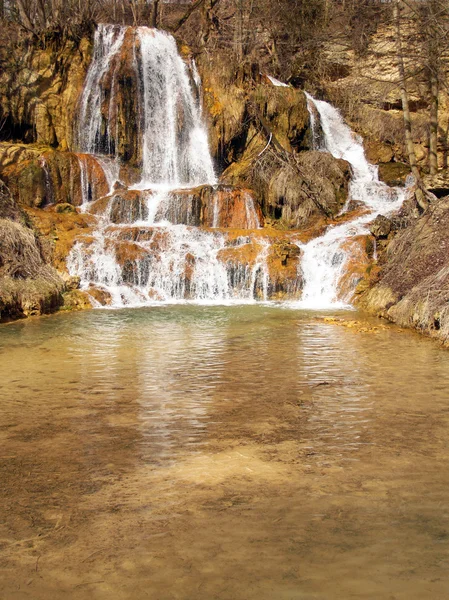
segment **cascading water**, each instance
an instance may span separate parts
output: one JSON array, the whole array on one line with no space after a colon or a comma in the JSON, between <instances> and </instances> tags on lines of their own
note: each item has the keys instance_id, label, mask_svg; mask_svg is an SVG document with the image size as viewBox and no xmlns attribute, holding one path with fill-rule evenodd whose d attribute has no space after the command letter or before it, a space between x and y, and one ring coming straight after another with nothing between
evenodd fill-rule
<instances>
[{"instance_id":1,"label":"cascading water","mask_svg":"<svg viewBox=\"0 0 449 600\"><path fill-rule=\"evenodd\" d=\"M209 151L207 133L202 121L199 103L195 101L186 64L178 54L174 38L166 34L142 27L138 29L142 64L144 129L143 134L143 163L141 187L146 189L158 184L173 189L181 187L192 187L207 183L212 184L216 182L212 161Z\"/></svg>"},{"instance_id":2,"label":"cascading water","mask_svg":"<svg viewBox=\"0 0 449 600\"><path fill-rule=\"evenodd\" d=\"M80 103L79 120L77 131L77 142L79 151L90 154L98 154L109 153L112 136L110 126L115 120L109 112L108 119L104 119L102 108L104 100L104 92L103 79L110 73L112 65L112 76L114 73L113 60L117 59L123 44L126 28L112 25L100 25L95 33L94 46L94 52L91 65L87 74L84 88ZM112 90L115 89L113 76ZM110 108L114 106L114 102L110 102ZM105 126L106 131L102 132Z\"/></svg>"},{"instance_id":3,"label":"cascading water","mask_svg":"<svg viewBox=\"0 0 449 600\"><path fill-rule=\"evenodd\" d=\"M314 99L306 92L305 92L310 120L310 128L312 136L312 150L321 150L323 146L323 139L322 141L323 134L319 120L319 115L315 103Z\"/></svg>"},{"instance_id":4,"label":"cascading water","mask_svg":"<svg viewBox=\"0 0 449 600\"><path fill-rule=\"evenodd\" d=\"M325 149L335 157L348 161L352 168L352 178L349 191L349 200L358 201L366 210L365 214L343 224L329 227L323 235L301 246L303 252L302 269L304 281L303 296L299 305L304 308L319 309L334 307L348 307L347 298L339 299L338 285L347 265L350 256L346 247L354 237L367 232L367 226L377 214L387 215L398 209L402 204L407 193L405 189L391 188L379 181L377 167L367 162L361 141L344 122L338 110L326 102L317 100L308 95L308 101L317 110L324 136Z\"/></svg>"},{"instance_id":5,"label":"cascading water","mask_svg":"<svg viewBox=\"0 0 449 600\"><path fill-rule=\"evenodd\" d=\"M80 104L78 132L79 150L94 156L106 176L110 196L94 203L88 170L80 154L83 201L82 209L97 214L98 222L93 241L77 242L66 262L70 273L81 277L82 288L89 290L93 286L108 293L111 306L140 305L155 301L170 302L191 299L200 302L252 301L256 298L266 299L268 271L266 264L268 242L260 238L252 246L257 248L257 257L247 264L222 260L222 253L244 250L252 240L245 236L232 240L222 230L212 231L198 227L193 188L216 185L216 179L208 145L207 132L202 120L200 99L196 98L192 85L200 81L195 65L191 74L177 51L175 40L166 33L144 27L132 28L102 25L96 33L93 61L89 70ZM140 179L127 189L119 180L123 162L117 153L119 110L115 104L121 94L117 74L119 61L126 60L127 39L133 39L131 62L137 82L137 105L138 154L141 158ZM257 229L261 224L250 193L242 193L246 229ZM221 228L220 199L216 194L208 227Z\"/></svg>"}]
</instances>

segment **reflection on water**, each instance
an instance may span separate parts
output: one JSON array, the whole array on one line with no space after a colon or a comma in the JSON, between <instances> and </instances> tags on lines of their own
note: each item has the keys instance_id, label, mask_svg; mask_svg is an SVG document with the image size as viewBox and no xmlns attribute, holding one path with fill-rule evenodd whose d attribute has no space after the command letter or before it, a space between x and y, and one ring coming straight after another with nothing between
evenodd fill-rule
<instances>
[{"instance_id":1,"label":"reflection on water","mask_svg":"<svg viewBox=\"0 0 449 600\"><path fill-rule=\"evenodd\" d=\"M183 598L443 598L448 581L449 385L449 355L430 341L390 328L372 336L319 321L312 314L261 306L224 308L183 306L124 311L98 311L31 320L0 328L1 422L1 518L6 524L0 536L7 573L0 595L29 598L71 597L85 598ZM35 566L38 555L49 577L38 576Z\"/></svg>"}]
</instances>

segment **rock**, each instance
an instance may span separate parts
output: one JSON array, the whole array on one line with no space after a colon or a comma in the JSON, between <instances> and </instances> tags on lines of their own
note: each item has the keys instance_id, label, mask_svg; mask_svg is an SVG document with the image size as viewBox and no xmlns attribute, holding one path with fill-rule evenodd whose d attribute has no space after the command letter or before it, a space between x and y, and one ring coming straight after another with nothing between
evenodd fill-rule
<instances>
[{"instance_id":1,"label":"rock","mask_svg":"<svg viewBox=\"0 0 449 600\"><path fill-rule=\"evenodd\" d=\"M374 164L383 163L388 163L392 161L394 157L394 151L391 145L377 141L366 141L365 144L365 151L366 157L368 161Z\"/></svg>"},{"instance_id":2,"label":"rock","mask_svg":"<svg viewBox=\"0 0 449 600\"><path fill-rule=\"evenodd\" d=\"M200 55L197 65L203 81L205 111L209 121L210 141L212 153L219 164L225 167L249 154L256 144L261 151L266 144L267 136L260 131L259 117L263 119L271 129L281 145L289 152L310 148L309 123L309 116L305 94L300 90L290 87L276 87L265 77L260 76L258 65L245 65L236 76L234 67L224 54L218 53ZM242 185L238 180L235 185Z\"/></svg>"},{"instance_id":3,"label":"rock","mask_svg":"<svg viewBox=\"0 0 449 600\"><path fill-rule=\"evenodd\" d=\"M388 162L390 163L380 164L379 167L379 179L385 183L390 186L404 186L407 178L410 174L410 167L406 163L400 162Z\"/></svg>"},{"instance_id":4,"label":"rock","mask_svg":"<svg viewBox=\"0 0 449 600\"><path fill-rule=\"evenodd\" d=\"M423 178L423 183L426 188L437 197L440 198L449 195L449 175L446 170L440 172L433 176L429 175L425 175Z\"/></svg>"},{"instance_id":5,"label":"rock","mask_svg":"<svg viewBox=\"0 0 449 600\"><path fill-rule=\"evenodd\" d=\"M95 225L95 218L87 213L79 214L75 212L61 213L49 209L45 210L33 208L26 208L27 216L35 229L39 233L41 242L44 247L45 244L46 260L62 273L66 272L66 260L68 255L76 240L81 236L85 239L91 232L90 227Z\"/></svg>"},{"instance_id":6,"label":"rock","mask_svg":"<svg viewBox=\"0 0 449 600\"><path fill-rule=\"evenodd\" d=\"M109 292L101 288L90 286L88 292L88 294L98 303L103 306L110 306L112 303L112 298Z\"/></svg>"},{"instance_id":7,"label":"rock","mask_svg":"<svg viewBox=\"0 0 449 600\"><path fill-rule=\"evenodd\" d=\"M47 39L44 45L37 35L33 39L24 36L14 55L14 68L4 68L0 73L0 111L8 128L14 132L14 138L22 142L43 144L65 150L73 146L73 123L77 108L79 96L83 86L91 55L91 41L85 38L75 40L73 36L61 36L55 31L53 39Z\"/></svg>"},{"instance_id":8,"label":"rock","mask_svg":"<svg viewBox=\"0 0 449 600\"><path fill-rule=\"evenodd\" d=\"M347 199L350 176L350 166L346 161L334 158L330 153L311 151L298 154L295 168L285 165L285 161L277 161L267 155L266 160L259 159L258 168L254 169L251 160L244 159L228 168L222 176L223 181L236 185L240 182L252 189L261 200L264 213L272 220L280 222L283 227L294 229L308 229L318 221L332 219L341 211Z\"/></svg>"},{"instance_id":9,"label":"rock","mask_svg":"<svg viewBox=\"0 0 449 600\"><path fill-rule=\"evenodd\" d=\"M22 205L33 207L42 207L54 204L69 204L73 206L80 206L84 201L89 202L106 195L109 191L109 185L103 167L96 157L84 154L77 154L69 152L61 152L48 147L2 142L0 146L0 176L7 184L12 193ZM89 183L83 186L83 179Z\"/></svg>"},{"instance_id":10,"label":"rock","mask_svg":"<svg viewBox=\"0 0 449 600\"><path fill-rule=\"evenodd\" d=\"M145 221L148 217L148 199L152 196L152 192L148 190L120 190L111 195L100 199L90 205L89 211L94 214L100 215L108 211L110 220L114 223L133 223L137 221Z\"/></svg>"},{"instance_id":11,"label":"rock","mask_svg":"<svg viewBox=\"0 0 449 600\"><path fill-rule=\"evenodd\" d=\"M76 213L76 209L71 204L67 203L60 203L62 204L57 204L55 208L55 212L60 213Z\"/></svg>"},{"instance_id":12,"label":"rock","mask_svg":"<svg viewBox=\"0 0 449 600\"><path fill-rule=\"evenodd\" d=\"M357 303L364 309L387 318L401 326L410 327L442 340L446 345L449 338L449 315L447 309L449 298L449 197L445 197L433 203L420 218L411 220L407 227L398 231L387 247L382 257L381 272L367 291L360 296Z\"/></svg>"},{"instance_id":13,"label":"rock","mask_svg":"<svg viewBox=\"0 0 449 600\"><path fill-rule=\"evenodd\" d=\"M370 226L370 231L376 239L388 237L392 228L392 224L391 220L386 217L382 215L377 215L377 216Z\"/></svg>"},{"instance_id":14,"label":"rock","mask_svg":"<svg viewBox=\"0 0 449 600\"><path fill-rule=\"evenodd\" d=\"M5 186L0 184L0 320L5 320L40 314L54 310L61 304L61 293L64 288L64 282L54 268L49 265L44 246L41 240L31 228L28 219L18 207Z\"/></svg>"},{"instance_id":15,"label":"rock","mask_svg":"<svg viewBox=\"0 0 449 600\"><path fill-rule=\"evenodd\" d=\"M182 224L195 227L203 226L208 227L246 229L256 229L263 226L263 215L259 205L251 191L233 186L220 185L216 186L205 185L194 188L189 188L170 191L158 206L155 216L155 222L167 221L173 224ZM107 211L112 222L118 224L123 223L130 224L140 221L145 221L148 217L148 208L153 192L149 190L125 190L116 192L112 195L101 199L92 204L89 209L93 214L102 214Z\"/></svg>"},{"instance_id":16,"label":"rock","mask_svg":"<svg viewBox=\"0 0 449 600\"><path fill-rule=\"evenodd\" d=\"M61 310L73 311L74 310L84 310L92 308L92 303L87 292L78 289L74 289L63 294L63 304Z\"/></svg>"},{"instance_id":17,"label":"rock","mask_svg":"<svg viewBox=\"0 0 449 600\"><path fill-rule=\"evenodd\" d=\"M65 286L67 291L71 291L79 289L80 287L81 280L79 276L68 276L65 280Z\"/></svg>"},{"instance_id":18,"label":"rock","mask_svg":"<svg viewBox=\"0 0 449 600\"><path fill-rule=\"evenodd\" d=\"M364 283L369 277L372 263L373 245L371 236L365 235L360 235L347 239L341 247L345 253L347 258L344 267L344 271L338 283L338 295L339 299L347 302L353 302L356 295L364 287Z\"/></svg>"}]
</instances>

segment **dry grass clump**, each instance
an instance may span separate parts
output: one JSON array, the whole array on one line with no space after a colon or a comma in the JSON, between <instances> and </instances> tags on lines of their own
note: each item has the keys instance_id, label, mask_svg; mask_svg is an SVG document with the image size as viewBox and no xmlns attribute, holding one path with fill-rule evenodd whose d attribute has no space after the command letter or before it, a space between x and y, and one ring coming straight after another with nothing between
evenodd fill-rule
<instances>
[{"instance_id":1,"label":"dry grass clump","mask_svg":"<svg viewBox=\"0 0 449 600\"><path fill-rule=\"evenodd\" d=\"M46 263L40 240L28 225L26 217L10 196L6 187L1 183L0 188L0 320L10 319L49 312L61 304L61 295L65 284L55 269Z\"/></svg>"}]
</instances>

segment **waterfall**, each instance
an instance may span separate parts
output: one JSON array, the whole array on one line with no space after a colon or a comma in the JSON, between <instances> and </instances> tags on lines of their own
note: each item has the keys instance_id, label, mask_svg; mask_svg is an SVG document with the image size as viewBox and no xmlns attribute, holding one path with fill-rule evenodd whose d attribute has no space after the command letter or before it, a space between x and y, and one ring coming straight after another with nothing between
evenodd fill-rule
<instances>
[{"instance_id":1,"label":"waterfall","mask_svg":"<svg viewBox=\"0 0 449 600\"><path fill-rule=\"evenodd\" d=\"M340 225L331 225L321 237L316 238L301 246L303 252L302 267L304 282L303 294L300 306L304 308L320 309L332 307L348 307L348 298L340 299L338 295L338 284L345 271L350 255L347 248L355 237L367 232L367 226L377 214L388 215L400 208L405 198L406 190L399 188L391 188L379 180L377 168L366 160L361 139L345 124L339 111L328 103L314 99L308 95L308 100L317 110L324 136L325 149L335 157L348 161L352 169L352 178L349 189L349 200L356 200L366 209L366 213Z\"/></svg>"},{"instance_id":2,"label":"waterfall","mask_svg":"<svg viewBox=\"0 0 449 600\"><path fill-rule=\"evenodd\" d=\"M77 142L80 152L95 154L109 153L112 137L109 127L113 121L111 113L108 119L104 119L102 108L104 100L104 79L110 72L113 61L118 57L123 44L126 28L113 25L100 25L95 33L93 58L89 69L80 103L79 122L77 133ZM115 85L113 80L111 88L115 92ZM106 132L101 131L104 124L106 128ZM114 102L110 102L110 107L114 106ZM112 68L112 76L116 70Z\"/></svg>"},{"instance_id":3,"label":"waterfall","mask_svg":"<svg viewBox=\"0 0 449 600\"><path fill-rule=\"evenodd\" d=\"M136 28L100 25L96 33L93 57L79 105L79 121L76 127L81 175L82 211L94 213L98 221L95 231L76 243L67 261L69 272L80 277L83 290L102 290L111 306L142 305L154 302L182 302L189 300L214 303L249 302L274 298L278 284L270 281L270 270L279 258L268 236L257 232L261 224L251 192L218 185L208 145L207 131L202 118L201 82L194 60L188 65L178 53L174 38L167 33L143 27ZM362 215L339 225L329 226L324 235L300 246L302 277L288 283L290 293L296 294L303 280L304 286L300 307L321 308L347 305L348 298L340 298L338 290L357 237L367 232L367 224L378 214L390 214L402 204L406 191L387 186L379 181L376 167L367 162L360 139L347 126L336 109L307 95L314 147L350 162L353 174L349 190L349 202L354 201L366 209ZM287 85L269 76L272 85L283 87Z\"/></svg>"},{"instance_id":4,"label":"waterfall","mask_svg":"<svg viewBox=\"0 0 449 600\"><path fill-rule=\"evenodd\" d=\"M309 113L310 121L310 126L312 137L312 150L322 150L322 131L321 126L319 120L319 116L314 99L306 92L305 92L307 103L307 108Z\"/></svg>"},{"instance_id":5,"label":"waterfall","mask_svg":"<svg viewBox=\"0 0 449 600\"><path fill-rule=\"evenodd\" d=\"M145 27L132 28L100 25L96 33L92 64L89 69L80 103L77 133L81 174L82 210L97 215L97 226L92 236L75 244L67 260L68 271L80 277L83 290L99 289L106 293L112 306L134 306L157 302L183 302L187 300L212 303L247 302L268 298L269 288L268 255L271 244L260 236L253 239L251 234L233 239L227 232L206 229L208 224L215 228L222 227L222 209L227 203L225 190L217 190L204 223L201 195L194 194L200 185L215 190L216 178L208 144L207 130L203 122L200 94L201 81L194 62L188 67L178 52L174 38L167 33ZM120 182L120 173L129 167L117 151L120 132L118 128L119 101L123 96L121 69L125 60L127 70L131 64L136 80L134 104L136 108L137 155L142 158L137 183L127 186ZM251 193L242 190L236 197L240 203L241 229L259 229L261 225ZM110 195L97 201L87 158L101 168Z\"/></svg>"},{"instance_id":6,"label":"waterfall","mask_svg":"<svg viewBox=\"0 0 449 600\"><path fill-rule=\"evenodd\" d=\"M166 33L140 27L137 32L140 42L142 66L144 126L143 135L143 169L140 187L147 188L155 184L161 184L172 188L182 186L191 187L206 183L215 183L215 176L208 146L207 132L202 122L200 106L193 96L187 65L178 54L174 38Z\"/></svg>"}]
</instances>

